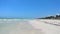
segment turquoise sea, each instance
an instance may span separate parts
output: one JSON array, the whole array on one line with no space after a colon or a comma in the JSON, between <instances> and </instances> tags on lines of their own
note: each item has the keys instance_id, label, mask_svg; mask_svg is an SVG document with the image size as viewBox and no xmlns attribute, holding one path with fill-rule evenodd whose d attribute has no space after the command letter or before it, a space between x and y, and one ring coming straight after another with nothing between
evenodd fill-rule
<instances>
[{"instance_id":1,"label":"turquoise sea","mask_svg":"<svg viewBox=\"0 0 60 34\"><path fill-rule=\"evenodd\" d=\"M35 33L35 30L37 32L37 30L34 29L33 26L31 24L29 24L29 20L34 20L34 19L0 19L0 34L37 34L37 33ZM38 32L39 34L40 32ZM39 30L38 30L39 31Z\"/></svg>"}]
</instances>

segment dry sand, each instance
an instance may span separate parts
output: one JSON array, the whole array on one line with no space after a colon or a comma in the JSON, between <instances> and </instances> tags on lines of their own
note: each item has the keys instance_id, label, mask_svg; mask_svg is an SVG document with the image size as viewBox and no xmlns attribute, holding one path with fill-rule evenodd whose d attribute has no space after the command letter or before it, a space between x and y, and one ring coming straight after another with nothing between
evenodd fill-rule
<instances>
[{"instance_id":1,"label":"dry sand","mask_svg":"<svg viewBox=\"0 0 60 34\"><path fill-rule=\"evenodd\" d=\"M41 20L37 19L32 19L34 20L14 20L16 21L12 20L8 20L2 21L4 20L1 21L0 19L0 22L3 22L1 23L0 24L0 34L60 34L60 26L57 26L49 24L43 23L46 22L50 22L48 23L53 22L59 22L60 24L60 20L47 20L39 19ZM8 24L8 22L9 22L9 23ZM11 22L11 23L10 24L10 22Z\"/></svg>"}]
</instances>

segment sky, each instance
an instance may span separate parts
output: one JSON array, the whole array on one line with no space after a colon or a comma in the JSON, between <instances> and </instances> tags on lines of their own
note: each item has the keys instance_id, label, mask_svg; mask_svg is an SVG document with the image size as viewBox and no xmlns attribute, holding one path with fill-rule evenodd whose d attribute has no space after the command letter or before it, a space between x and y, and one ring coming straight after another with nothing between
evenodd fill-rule
<instances>
[{"instance_id":1,"label":"sky","mask_svg":"<svg viewBox=\"0 0 60 34\"><path fill-rule=\"evenodd\" d=\"M60 13L60 0L0 0L0 17L15 18L38 18L45 17L51 15L57 15L55 14Z\"/></svg>"}]
</instances>

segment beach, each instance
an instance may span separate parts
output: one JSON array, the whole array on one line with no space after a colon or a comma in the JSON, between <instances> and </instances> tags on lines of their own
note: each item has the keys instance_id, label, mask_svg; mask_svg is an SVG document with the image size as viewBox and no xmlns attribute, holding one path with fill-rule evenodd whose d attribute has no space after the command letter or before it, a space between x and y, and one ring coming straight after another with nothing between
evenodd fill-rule
<instances>
[{"instance_id":1,"label":"beach","mask_svg":"<svg viewBox=\"0 0 60 34\"><path fill-rule=\"evenodd\" d=\"M38 19L0 19L0 34L60 34L60 26L58 26L51 24L50 23L55 22L59 22L60 24L60 21L58 20L50 20ZM43 22L49 22L48 24Z\"/></svg>"}]
</instances>

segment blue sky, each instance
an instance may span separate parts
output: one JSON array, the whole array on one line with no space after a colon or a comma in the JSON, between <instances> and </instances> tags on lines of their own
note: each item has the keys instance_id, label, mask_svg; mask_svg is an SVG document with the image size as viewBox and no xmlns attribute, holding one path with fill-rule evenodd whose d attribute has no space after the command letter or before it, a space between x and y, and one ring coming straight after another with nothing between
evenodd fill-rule
<instances>
[{"instance_id":1,"label":"blue sky","mask_svg":"<svg viewBox=\"0 0 60 34\"><path fill-rule=\"evenodd\" d=\"M17 17L18 18L35 18L44 17L50 15L57 15L55 14L60 13L60 0L0 0L0 17L4 17L13 18Z\"/></svg>"}]
</instances>

